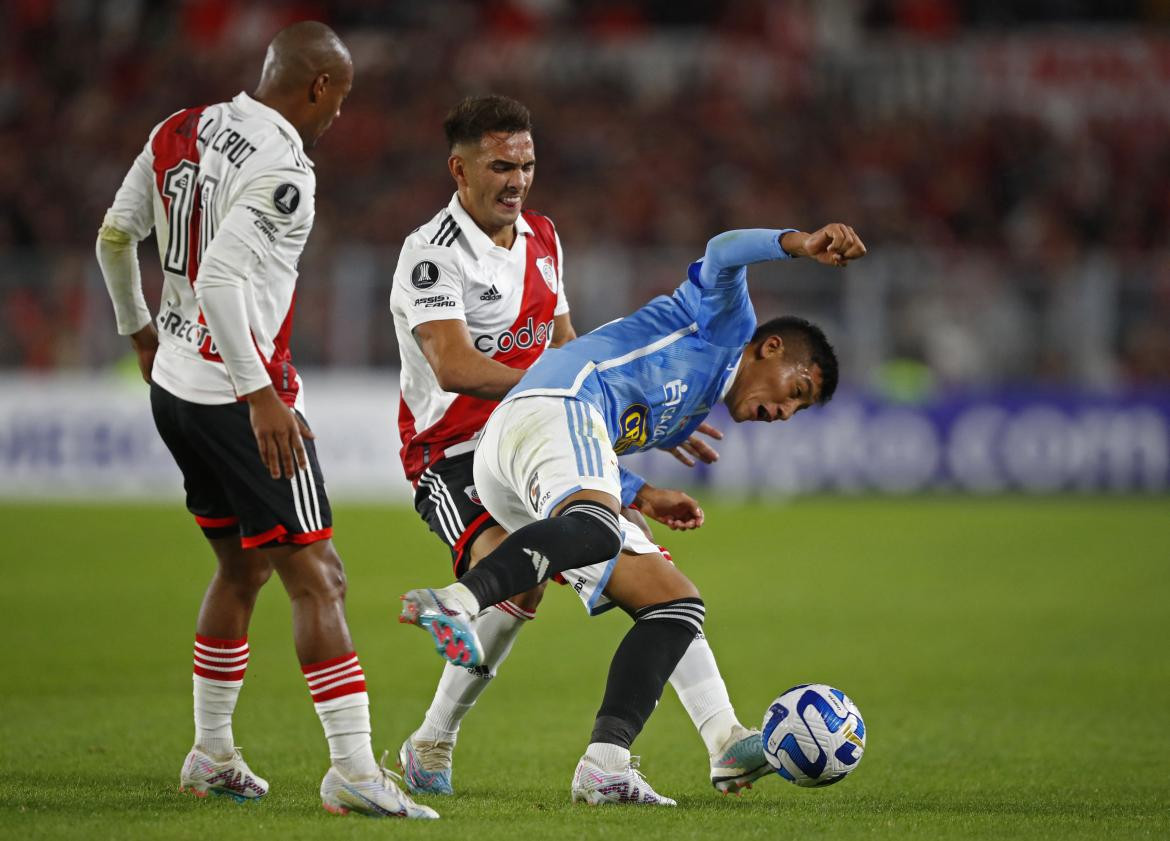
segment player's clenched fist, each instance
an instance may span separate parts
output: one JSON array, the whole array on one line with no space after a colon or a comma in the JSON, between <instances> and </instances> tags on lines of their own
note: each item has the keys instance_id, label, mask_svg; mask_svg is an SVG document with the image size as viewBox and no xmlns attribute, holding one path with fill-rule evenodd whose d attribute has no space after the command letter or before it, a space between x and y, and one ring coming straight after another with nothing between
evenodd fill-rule
<instances>
[{"instance_id":1,"label":"player's clenched fist","mask_svg":"<svg viewBox=\"0 0 1170 841\"><path fill-rule=\"evenodd\" d=\"M808 257L826 265L835 266L844 266L850 261L864 257L867 251L864 243L851 226L841 223L831 223L812 233L798 232L788 232L781 237L781 246L789 255Z\"/></svg>"}]
</instances>

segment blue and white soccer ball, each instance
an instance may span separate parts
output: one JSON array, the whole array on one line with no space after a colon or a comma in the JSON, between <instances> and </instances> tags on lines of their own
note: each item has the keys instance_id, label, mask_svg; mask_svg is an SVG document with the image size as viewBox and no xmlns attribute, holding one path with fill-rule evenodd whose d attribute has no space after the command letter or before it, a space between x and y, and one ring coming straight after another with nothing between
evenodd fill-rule
<instances>
[{"instance_id":1,"label":"blue and white soccer ball","mask_svg":"<svg viewBox=\"0 0 1170 841\"><path fill-rule=\"evenodd\" d=\"M767 759L780 776L801 787L820 787L837 783L857 767L865 748L866 731L864 722L858 708L843 692L823 684L803 684L787 690L771 704L765 715L762 730L763 747Z\"/></svg>"}]
</instances>

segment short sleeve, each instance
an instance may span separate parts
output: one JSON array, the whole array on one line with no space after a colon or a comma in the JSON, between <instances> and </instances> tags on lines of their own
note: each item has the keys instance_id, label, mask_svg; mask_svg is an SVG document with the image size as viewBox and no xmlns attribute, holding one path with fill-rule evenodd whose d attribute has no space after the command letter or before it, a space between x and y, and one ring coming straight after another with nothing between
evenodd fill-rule
<instances>
[{"instance_id":1,"label":"short sleeve","mask_svg":"<svg viewBox=\"0 0 1170 841\"><path fill-rule=\"evenodd\" d=\"M408 246L401 251L394 277L394 295L399 299L408 327L412 330L420 324L435 320L465 319L464 300L464 277L454 252L449 247L429 246Z\"/></svg>"},{"instance_id":2,"label":"short sleeve","mask_svg":"<svg viewBox=\"0 0 1170 841\"><path fill-rule=\"evenodd\" d=\"M559 235L554 232L556 242L557 254L558 283L556 304L554 311L554 316L559 316L568 313L570 309L565 290L563 277L564 273L564 254Z\"/></svg>"},{"instance_id":3,"label":"short sleeve","mask_svg":"<svg viewBox=\"0 0 1170 841\"><path fill-rule=\"evenodd\" d=\"M125 233L134 241L146 239L154 225L154 184L152 143L149 139L130 168L116 194L113 203L106 213L103 224Z\"/></svg>"}]
</instances>

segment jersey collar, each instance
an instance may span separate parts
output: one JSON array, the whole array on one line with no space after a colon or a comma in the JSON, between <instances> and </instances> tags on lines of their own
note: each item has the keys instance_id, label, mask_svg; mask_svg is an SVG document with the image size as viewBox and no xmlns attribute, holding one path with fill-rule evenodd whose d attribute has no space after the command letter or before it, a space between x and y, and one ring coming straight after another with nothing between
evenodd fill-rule
<instances>
[{"instance_id":1,"label":"jersey collar","mask_svg":"<svg viewBox=\"0 0 1170 841\"><path fill-rule=\"evenodd\" d=\"M733 367L729 367L725 380L720 388L719 400L722 402L727 396L731 388L741 364L742 364L742 351L740 356Z\"/></svg>"},{"instance_id":2,"label":"jersey collar","mask_svg":"<svg viewBox=\"0 0 1170 841\"><path fill-rule=\"evenodd\" d=\"M449 202L448 209L464 236L475 258L479 260L494 249L507 250L495 244L487 234L483 231L462 206L456 191ZM532 228L522 215L516 218L515 226L517 234L528 236L533 234Z\"/></svg>"},{"instance_id":3,"label":"jersey collar","mask_svg":"<svg viewBox=\"0 0 1170 841\"><path fill-rule=\"evenodd\" d=\"M303 139L299 133L285 117L277 111L253 98L245 92L241 91L232 100L233 106L249 115L269 120L278 126L294 145L301 158L312 168L313 163L304 153Z\"/></svg>"}]
</instances>

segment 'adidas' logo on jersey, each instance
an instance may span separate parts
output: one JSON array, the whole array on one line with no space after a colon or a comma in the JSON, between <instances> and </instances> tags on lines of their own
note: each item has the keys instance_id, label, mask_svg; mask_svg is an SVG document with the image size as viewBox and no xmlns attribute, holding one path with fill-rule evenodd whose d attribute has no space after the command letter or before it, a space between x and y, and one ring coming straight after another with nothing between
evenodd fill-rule
<instances>
[{"instance_id":1,"label":"'adidas' logo on jersey","mask_svg":"<svg viewBox=\"0 0 1170 841\"><path fill-rule=\"evenodd\" d=\"M502 295L493 284L489 289L478 298L482 301L497 301L502 299Z\"/></svg>"}]
</instances>

